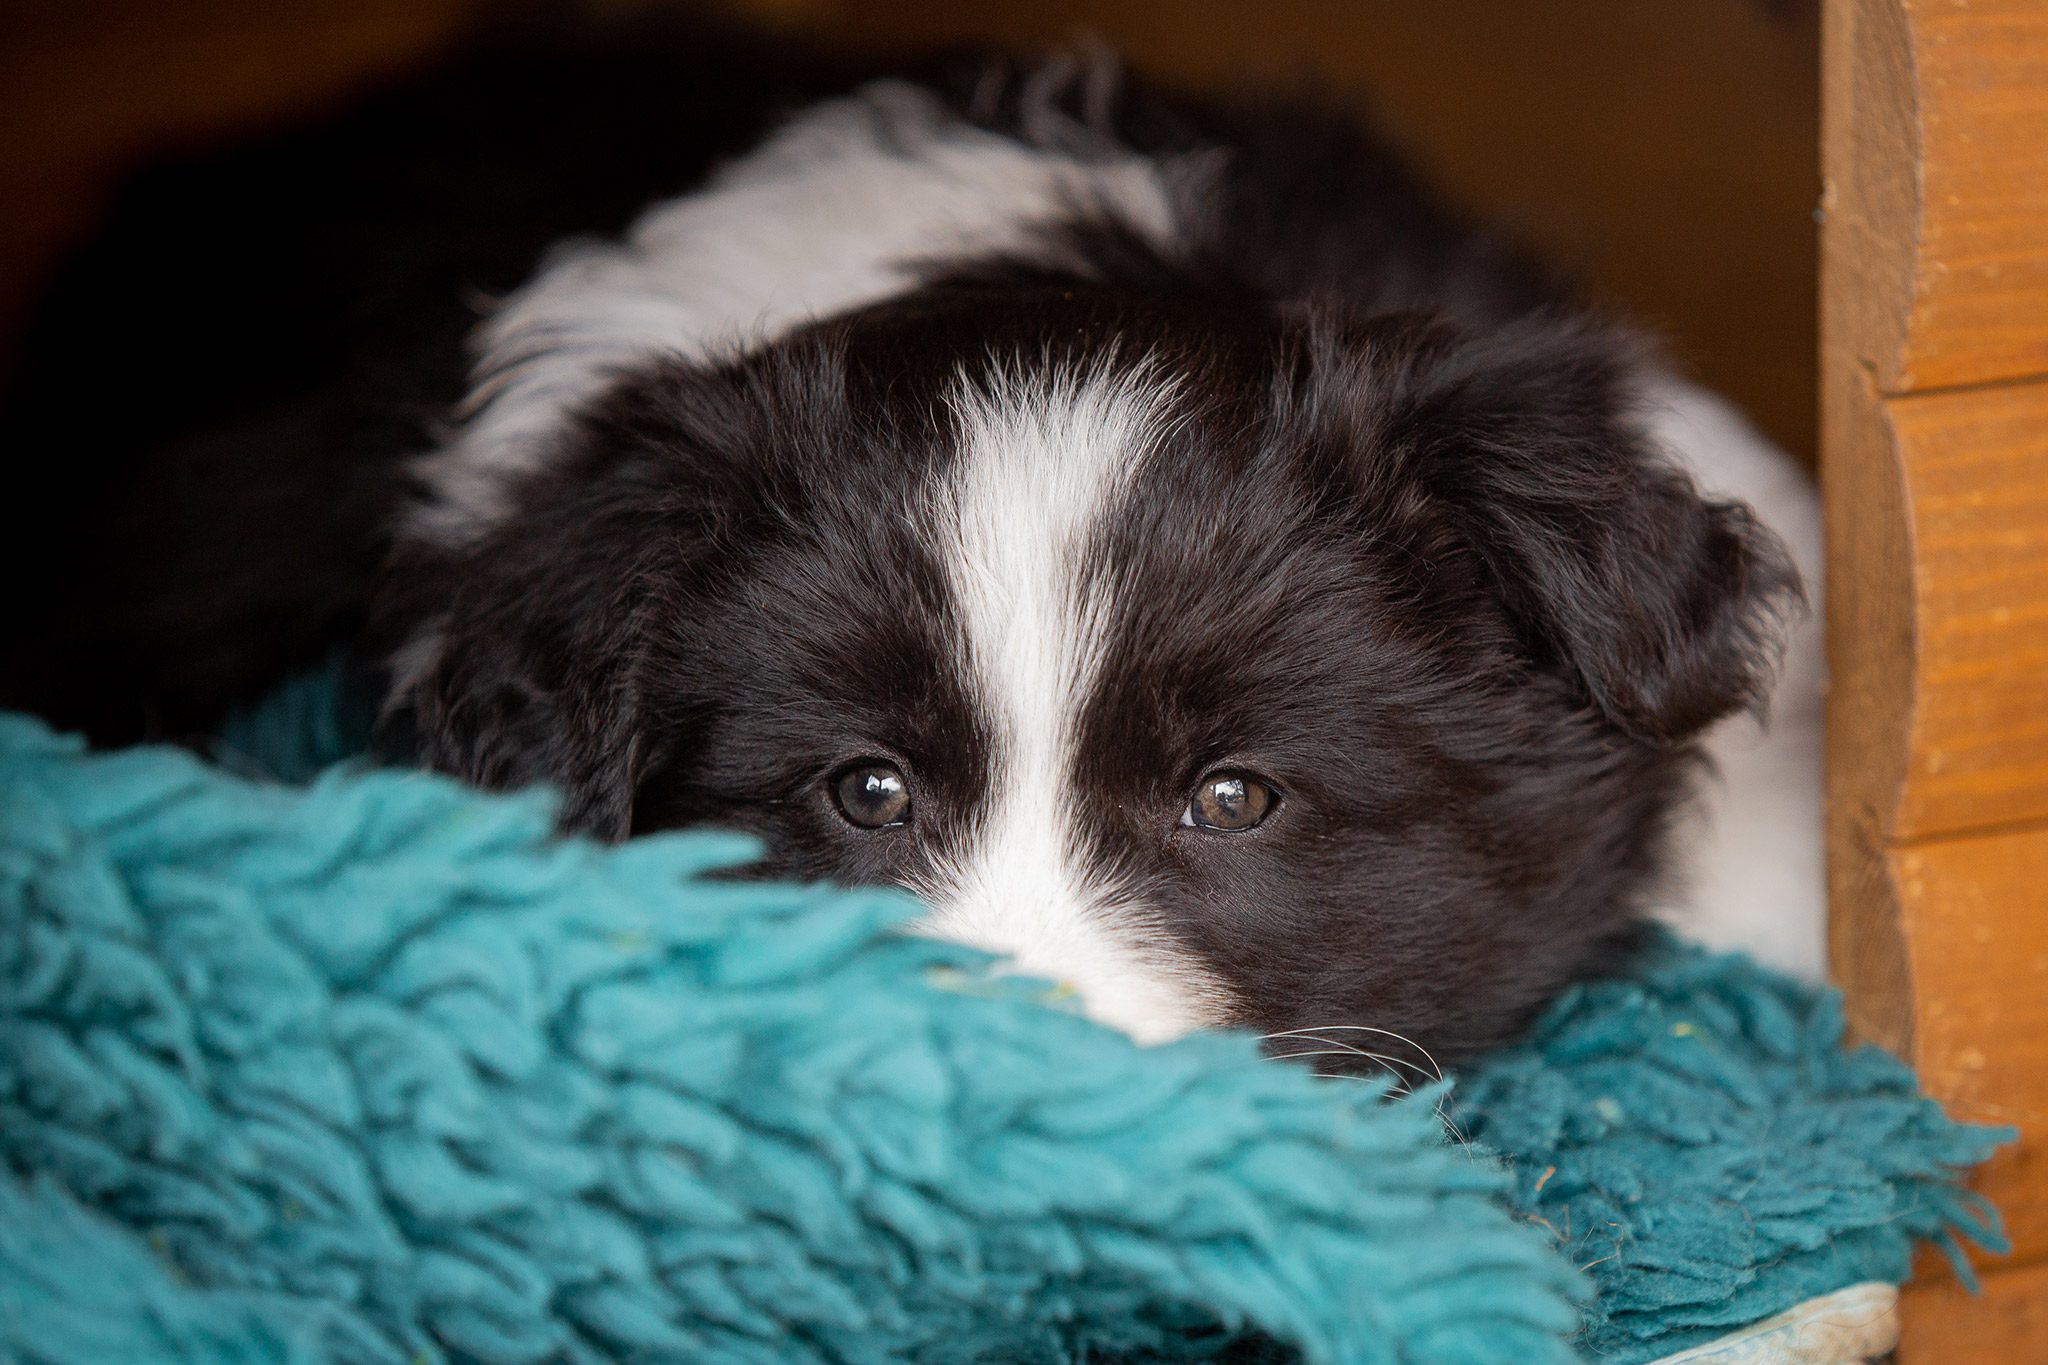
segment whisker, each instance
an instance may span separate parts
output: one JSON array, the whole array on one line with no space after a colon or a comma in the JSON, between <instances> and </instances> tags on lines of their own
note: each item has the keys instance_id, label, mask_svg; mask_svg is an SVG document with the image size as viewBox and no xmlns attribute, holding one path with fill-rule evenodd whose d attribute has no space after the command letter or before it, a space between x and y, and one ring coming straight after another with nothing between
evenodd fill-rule
<instances>
[{"instance_id":1,"label":"whisker","mask_svg":"<svg viewBox=\"0 0 2048 1365\"><path fill-rule=\"evenodd\" d=\"M1413 1084L1395 1068L1405 1067L1426 1082L1431 1077L1407 1060L1359 1048L1331 1039L1300 1037L1290 1041L1322 1043L1326 1045L1326 1050L1308 1049L1272 1054L1276 1061L1308 1056L1349 1055L1379 1063L1382 1069L1396 1081L1399 1094L1413 1093Z\"/></svg>"},{"instance_id":2,"label":"whisker","mask_svg":"<svg viewBox=\"0 0 2048 1365\"><path fill-rule=\"evenodd\" d=\"M1437 1080L1443 1080L1446 1076L1441 1066L1430 1052L1412 1039L1390 1030L1370 1026L1334 1024L1307 1029L1299 1029L1264 1035L1268 1038L1274 1038L1339 1031L1356 1031L1376 1034L1393 1039L1413 1049L1427 1060Z\"/></svg>"},{"instance_id":3,"label":"whisker","mask_svg":"<svg viewBox=\"0 0 2048 1365\"><path fill-rule=\"evenodd\" d=\"M1362 1048L1357 1048L1338 1038L1317 1038L1314 1033L1272 1033L1271 1039L1285 1038L1291 1042L1304 1042L1308 1044L1321 1044L1338 1052L1349 1052L1354 1056L1367 1056L1378 1062L1392 1062L1396 1059L1377 1052L1367 1052ZM1406 1062L1411 1070L1420 1070L1411 1062ZM1285 1056L1297 1056L1291 1052Z\"/></svg>"},{"instance_id":4,"label":"whisker","mask_svg":"<svg viewBox=\"0 0 2048 1365\"><path fill-rule=\"evenodd\" d=\"M1371 1033L1393 1039L1413 1049L1428 1061L1437 1079L1444 1079L1444 1073L1440 1065L1429 1051L1411 1038L1393 1031L1371 1026L1333 1024L1309 1029L1288 1031L1292 1033L1314 1033L1344 1031L1355 1031Z\"/></svg>"},{"instance_id":5,"label":"whisker","mask_svg":"<svg viewBox=\"0 0 2048 1365\"><path fill-rule=\"evenodd\" d=\"M1383 1076L1393 1081L1396 1094L1412 1094L1414 1089L1406 1079L1390 1071L1382 1071L1371 1076L1365 1076L1354 1073L1329 1073L1316 1071L1311 1073L1321 1079L1372 1080ZM1373 1054L1360 1053L1352 1049L1332 1049L1322 1050L1313 1049L1276 1055L1275 1060L1294 1060L1304 1058L1331 1056L1358 1056L1373 1057Z\"/></svg>"},{"instance_id":6,"label":"whisker","mask_svg":"<svg viewBox=\"0 0 2048 1365\"><path fill-rule=\"evenodd\" d=\"M1274 1060L1290 1060L1326 1056L1356 1056L1386 1063L1399 1063L1397 1059L1341 1045L1331 1049L1311 1049L1273 1054ZM1472 1140L1449 1113L1440 1097L1433 1106L1433 1112L1452 1140L1461 1147L1469 1149L1473 1146ZM1383 1073L1394 1080L1394 1095L1412 1095L1415 1089L1408 1080L1390 1069ZM1332 1073L1313 1070L1311 1074L1320 1079L1368 1080L1377 1078L1348 1073Z\"/></svg>"},{"instance_id":7,"label":"whisker","mask_svg":"<svg viewBox=\"0 0 2048 1365\"><path fill-rule=\"evenodd\" d=\"M1376 1053L1369 1053L1359 1050L1361 1055L1375 1056L1392 1064L1403 1066L1425 1079L1439 1081L1444 1079L1441 1069L1436 1067L1434 1059L1423 1053L1430 1063L1432 1069L1426 1070L1415 1062ZM1322 1030L1302 1029L1264 1035L1265 1040L1296 1039L1324 1043L1334 1046L1348 1046L1339 1040L1320 1036ZM1371 1032L1387 1033L1383 1030L1363 1030ZM1399 1035L1387 1034L1398 1039ZM1328 1026L1334 1028L1352 1026Z\"/></svg>"},{"instance_id":8,"label":"whisker","mask_svg":"<svg viewBox=\"0 0 2048 1365\"><path fill-rule=\"evenodd\" d=\"M1320 1042L1329 1044L1328 1050L1312 1050L1273 1054L1275 1059L1285 1059L1294 1057L1316 1055L1351 1055L1383 1063L1389 1067L1404 1066L1420 1074L1424 1080L1429 1079L1427 1073L1423 1073L1414 1064L1398 1058L1345 1045L1335 1040L1302 1038L1298 1041Z\"/></svg>"},{"instance_id":9,"label":"whisker","mask_svg":"<svg viewBox=\"0 0 2048 1365\"><path fill-rule=\"evenodd\" d=\"M1473 1146L1472 1140L1445 1110L1440 1100L1435 1109L1436 1115L1448 1131L1451 1136L1459 1145L1468 1149Z\"/></svg>"},{"instance_id":10,"label":"whisker","mask_svg":"<svg viewBox=\"0 0 2048 1365\"><path fill-rule=\"evenodd\" d=\"M1441 1067L1429 1051L1405 1036L1386 1029L1359 1025L1329 1025L1282 1031L1263 1035L1263 1040L1272 1041L1288 1039L1325 1044L1330 1052L1307 1050L1274 1055L1276 1059L1330 1055L1351 1055L1377 1061L1389 1067L1403 1066L1424 1078L1441 1082L1445 1077ZM1427 1071L1413 1062L1352 1046L1341 1040L1319 1036L1325 1033L1340 1031L1362 1032L1391 1038L1414 1049L1428 1061L1433 1071ZM1434 1106L1435 1114L1453 1140L1462 1147L1470 1148L1473 1142L1446 1110L1440 1098ZM1412 1093L1412 1087L1404 1078L1397 1076L1398 1093Z\"/></svg>"}]
</instances>

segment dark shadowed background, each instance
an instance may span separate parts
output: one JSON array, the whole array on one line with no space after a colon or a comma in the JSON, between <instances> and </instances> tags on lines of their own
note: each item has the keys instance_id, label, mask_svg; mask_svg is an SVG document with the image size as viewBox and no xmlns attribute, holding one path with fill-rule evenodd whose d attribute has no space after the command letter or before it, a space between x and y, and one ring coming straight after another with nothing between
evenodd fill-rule
<instances>
[{"instance_id":1,"label":"dark shadowed background","mask_svg":"<svg viewBox=\"0 0 2048 1365\"><path fill-rule=\"evenodd\" d=\"M1507 220L1608 299L1659 331L1702 378L1738 399L1769 433L1811 462L1815 441L1815 206L1818 195L1818 23L1810 0L1267 0L734 0L718 7L834 43L903 50L980 37L1033 46L1091 35L1109 41L1143 71L1171 83L1224 87L1314 84L1365 104L1458 203ZM122 171L155 152L211 142L321 108L441 50L493 11L476 0L8 0L0 6L0 365L49 266L84 232ZM592 8L622 9L641 0L608 0Z\"/></svg>"}]
</instances>

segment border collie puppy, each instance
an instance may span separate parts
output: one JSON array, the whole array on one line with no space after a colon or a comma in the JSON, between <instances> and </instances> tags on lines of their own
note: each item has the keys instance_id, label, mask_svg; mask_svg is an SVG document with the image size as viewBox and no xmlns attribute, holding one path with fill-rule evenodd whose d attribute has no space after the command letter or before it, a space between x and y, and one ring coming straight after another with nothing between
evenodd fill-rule
<instances>
[{"instance_id":1,"label":"border collie puppy","mask_svg":"<svg viewBox=\"0 0 2048 1365\"><path fill-rule=\"evenodd\" d=\"M50 612L14 693L112 732L149 702L169 730L344 638L388 663L384 702L430 766L489 787L557 784L569 825L608 838L706 822L761 835L767 876L903 885L930 906L925 926L1077 987L1092 1014L1147 1041L1214 1024L1289 1036L1280 1050L1410 1066L1501 1042L1572 979L1612 962L1661 908L1797 967L1818 965L1817 650L1804 626L1775 685L1780 639L1817 555L1816 510L1798 471L1719 401L1671 377L1637 338L1589 314L1546 274L1442 210L1353 122L1312 108L1204 105L1130 90L1107 62L957 63L927 78L794 77L710 51L619 50L589 59L498 55L386 97L342 123L146 183L57 297L29 371L16 437L88 444L86 464L129 461L79 594ZM77 407L117 366L146 369L136 411L97 418ZM1778 687L1771 738L1755 727Z\"/></svg>"}]
</instances>

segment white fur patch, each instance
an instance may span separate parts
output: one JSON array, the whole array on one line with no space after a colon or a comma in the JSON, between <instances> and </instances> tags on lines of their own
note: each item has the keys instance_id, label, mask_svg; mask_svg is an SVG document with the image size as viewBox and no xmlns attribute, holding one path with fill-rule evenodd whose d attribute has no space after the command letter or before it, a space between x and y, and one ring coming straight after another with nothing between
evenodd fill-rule
<instances>
[{"instance_id":1,"label":"white fur patch","mask_svg":"<svg viewBox=\"0 0 2048 1365\"><path fill-rule=\"evenodd\" d=\"M1154 442L1171 389L1140 373L1127 377L998 374L984 387L963 381L953 398L960 454L927 510L926 529L947 566L964 622L971 677L997 733L992 794L967 849L918 890L934 908L921 926L928 932L1008 956L1017 971L1071 984L1094 1017L1151 1043L1215 1021L1225 988L1157 931L1157 914L1122 887L1084 872L1069 800L1079 718L1096 676L1107 627L1106 604L1078 570L1085 546Z\"/></svg>"},{"instance_id":2,"label":"white fur patch","mask_svg":"<svg viewBox=\"0 0 2048 1365\"><path fill-rule=\"evenodd\" d=\"M1784 540L1804 580L1812 614L1791 624L1783 666L1772 696L1767 729L1747 716L1731 717L1708 734L1705 747L1716 769L1679 831L1677 898L1662 914L1679 931L1714 948L1745 950L1764 962L1813 981L1826 974L1826 943L1822 762L1825 661L1823 630L1824 553L1818 492L1804 470L1755 430L1729 402L1694 386L1658 375L1645 384L1643 417L1651 438L1684 466L1708 495L1741 500Z\"/></svg>"},{"instance_id":3,"label":"white fur patch","mask_svg":"<svg viewBox=\"0 0 2048 1365\"><path fill-rule=\"evenodd\" d=\"M904 289L914 266L941 258L1028 248L1033 228L1076 210L1108 213L1163 243L1171 235L1173 214L1161 165L1131 153L1081 157L1043 150L960 123L928 91L884 81L808 112L696 193L660 204L641 217L620 242L582 243L559 249L536 278L512 295L475 335L476 379L465 404L466 423L450 445L416 464L432 496L416 513L411 530L427 538L455 542L484 530L503 512L507 483L538 466L572 409L596 396L620 370L664 354L706 359L770 341L809 321L880 300Z\"/></svg>"}]
</instances>

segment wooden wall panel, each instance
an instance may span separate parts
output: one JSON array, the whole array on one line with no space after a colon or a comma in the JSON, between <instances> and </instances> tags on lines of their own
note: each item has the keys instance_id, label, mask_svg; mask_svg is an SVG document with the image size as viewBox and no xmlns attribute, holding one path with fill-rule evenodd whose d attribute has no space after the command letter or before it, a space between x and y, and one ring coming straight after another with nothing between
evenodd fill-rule
<instances>
[{"instance_id":1,"label":"wooden wall panel","mask_svg":"<svg viewBox=\"0 0 2048 1365\"><path fill-rule=\"evenodd\" d=\"M1831 957L1856 1029L1913 1061L1928 1088L1959 1117L2018 1125L2023 1139L1977 1174L1978 1186L2003 1208L2016 1244L2010 1261L1986 1260L1986 1296L1972 1300L1939 1274L1906 1295L1900 1365L2048 1360L2048 377L2048 0L1827 0L1823 38L1822 465L1829 529L1829 860Z\"/></svg>"},{"instance_id":2,"label":"wooden wall panel","mask_svg":"<svg viewBox=\"0 0 2048 1365\"><path fill-rule=\"evenodd\" d=\"M2048 176L2048 5L2038 0L1911 0L1906 6L1922 137L1922 213L1905 332L1879 374L1887 391L1934 388L2048 372Z\"/></svg>"},{"instance_id":3,"label":"wooden wall panel","mask_svg":"<svg viewBox=\"0 0 2048 1365\"><path fill-rule=\"evenodd\" d=\"M1931 393L1885 403L1911 521L1910 550L1918 641L1912 660L1914 693L1905 778L1889 832L1897 840L2048 817L2048 382Z\"/></svg>"},{"instance_id":4,"label":"wooden wall panel","mask_svg":"<svg viewBox=\"0 0 2048 1365\"><path fill-rule=\"evenodd\" d=\"M1895 1359L1901 1365L2039 1365L2048 1355L2048 1266L2034 1266L1987 1279L1982 1296L1973 1296L1951 1280L1908 1286L1901 1300L1902 1335Z\"/></svg>"},{"instance_id":5,"label":"wooden wall panel","mask_svg":"<svg viewBox=\"0 0 2048 1365\"><path fill-rule=\"evenodd\" d=\"M1959 1119L2020 1127L2022 1143L2004 1150L1978 1173L1974 1186L2000 1206L2013 1242L2013 1260L2048 1259L2048 915L2041 908L2048 897L2048 830L2036 830L1951 839L1896 849L1889 856L1914 992L1919 1001L1911 1059L1927 1089Z\"/></svg>"}]
</instances>

